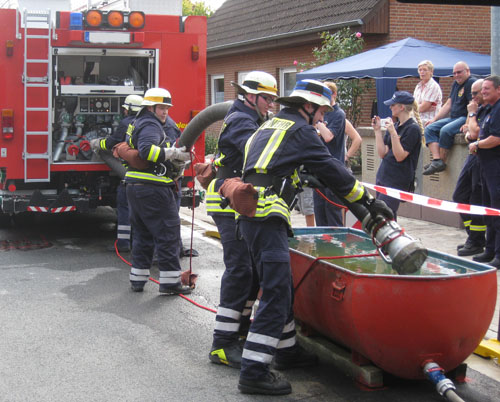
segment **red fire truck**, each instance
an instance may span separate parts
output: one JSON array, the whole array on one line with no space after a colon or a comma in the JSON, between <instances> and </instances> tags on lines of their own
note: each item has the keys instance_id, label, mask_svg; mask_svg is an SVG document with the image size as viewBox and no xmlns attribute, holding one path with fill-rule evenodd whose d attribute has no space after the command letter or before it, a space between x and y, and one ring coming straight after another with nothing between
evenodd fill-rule
<instances>
[{"instance_id":1,"label":"red fire truck","mask_svg":"<svg viewBox=\"0 0 500 402\"><path fill-rule=\"evenodd\" d=\"M82 13L57 12L54 19L49 11L35 12L0 9L0 43L6 47L0 54L0 100L1 122L0 145L0 215L4 218L9 214L26 211L50 212L87 211L103 205L115 206L115 189L121 178L91 152L89 142L94 138L108 136L117 126L121 117L121 106L126 96L133 94L142 95L150 87L165 87L171 92L174 106L168 112L182 130L193 116L205 106L206 54L206 18L195 16L186 17L147 14L136 12L90 10ZM195 159L204 161L204 140L202 135L194 145ZM186 171L183 183L192 186L193 171Z\"/></svg>"}]
</instances>

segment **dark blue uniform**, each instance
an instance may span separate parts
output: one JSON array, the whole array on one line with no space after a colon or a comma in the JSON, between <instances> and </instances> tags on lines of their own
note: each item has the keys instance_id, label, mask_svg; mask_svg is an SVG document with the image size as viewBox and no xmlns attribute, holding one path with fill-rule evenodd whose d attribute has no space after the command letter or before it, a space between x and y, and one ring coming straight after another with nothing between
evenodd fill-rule
<instances>
[{"instance_id":1,"label":"dark blue uniform","mask_svg":"<svg viewBox=\"0 0 500 402\"><path fill-rule=\"evenodd\" d=\"M324 118L327 128L334 134L334 138L329 142L326 145L332 156L342 162L345 160L345 136L346 118L345 113L338 104L335 104L332 111L325 114ZM343 218L342 209L330 203L314 191L314 209L316 224L318 226L343 226ZM330 200L342 206L342 202L330 189L324 188L319 190Z\"/></svg>"},{"instance_id":2,"label":"dark blue uniform","mask_svg":"<svg viewBox=\"0 0 500 402\"><path fill-rule=\"evenodd\" d=\"M117 189L116 207L117 209L117 243L116 245L119 250L125 250L130 249L131 229L129 214L129 210L124 181L121 181ZM100 141L100 149L111 151L114 146L126 140L126 134L129 124L133 122L135 118L135 112L123 118L120 122L117 128L112 135Z\"/></svg>"},{"instance_id":3,"label":"dark blue uniform","mask_svg":"<svg viewBox=\"0 0 500 402\"><path fill-rule=\"evenodd\" d=\"M149 161L149 167L143 170L129 168L126 174L126 188L130 209L130 218L133 230L132 264L130 278L133 287L143 286L149 278L154 249L157 249L160 274L160 291L164 288L172 288L180 284L180 277L181 269L179 261L178 250L180 227L180 220L177 205L174 181L168 176L163 148L167 147L168 140L164 132L163 125L150 110L143 110L135 122L135 128L128 132L129 144L139 151L140 158Z\"/></svg>"},{"instance_id":4,"label":"dark blue uniform","mask_svg":"<svg viewBox=\"0 0 500 402\"><path fill-rule=\"evenodd\" d=\"M415 173L421 146L421 131L419 126L413 118L409 118L405 123L401 125L397 121L395 128L400 138L401 145L405 151L410 153L403 161L398 162L393 154L391 138L387 130L384 136L384 144L389 147L389 151L384 157L377 172L375 184L405 191L412 191L415 178ZM383 200L393 211L395 217L400 204L400 200L377 192L377 198Z\"/></svg>"},{"instance_id":5,"label":"dark blue uniform","mask_svg":"<svg viewBox=\"0 0 500 402\"><path fill-rule=\"evenodd\" d=\"M167 119L164 125L164 131L167 137L168 146L174 146L181 134L181 132L174 120L169 116L167 116ZM182 177L176 181L176 202L178 210L180 210L181 201L182 193ZM182 252L183 248L182 239L179 232L179 255L182 256Z\"/></svg>"},{"instance_id":6,"label":"dark blue uniform","mask_svg":"<svg viewBox=\"0 0 500 402\"><path fill-rule=\"evenodd\" d=\"M482 186L479 161L476 154L469 154L460 173L452 198L453 202L474 205L482 205ZM463 221L468 237L467 241L471 246L484 247L485 243L485 236L486 228L483 216L461 213L460 215ZM484 117L489 111L490 108L488 104L486 107L481 106L478 110L476 118L479 124Z\"/></svg>"},{"instance_id":7,"label":"dark blue uniform","mask_svg":"<svg viewBox=\"0 0 500 402\"><path fill-rule=\"evenodd\" d=\"M268 187L256 184L256 178L268 177L281 178L280 188L288 188L299 182L297 170L302 164L309 171L316 175L330 188L335 189L350 202L359 201L363 196L365 190L345 168L343 163L333 158L317 134L315 128L308 124L297 110L290 108L285 108L272 119L262 125L259 129L248 141L245 156L244 181L253 183L259 195L255 217L238 216L240 229L248 245L258 273L262 295L243 350L241 369L241 378L252 381L264 379L274 355L277 359L290 353L296 348L295 329L292 306L293 300L293 286L287 237L291 230L290 222L289 197L285 200L277 194L276 186Z\"/></svg>"},{"instance_id":8,"label":"dark blue uniform","mask_svg":"<svg viewBox=\"0 0 500 402\"><path fill-rule=\"evenodd\" d=\"M477 155L479 159L481 170L481 176L483 183L482 201L484 206L500 209L500 146L488 149L477 149ZM487 227L486 232L486 242L485 253L493 255L497 258L500 258L500 217L492 216L485 216L484 219ZM480 124L481 127L479 135L480 141L489 137L489 136L500 137L500 99L492 107L489 113L482 120Z\"/></svg>"},{"instance_id":9,"label":"dark blue uniform","mask_svg":"<svg viewBox=\"0 0 500 402\"><path fill-rule=\"evenodd\" d=\"M216 317L212 349L223 348L236 342L239 334L245 336L250 325L250 314L258 292L258 283L247 245L244 240L236 235L235 211L229 208L221 208L220 204L222 201L218 193L219 188L227 177L241 176L241 172L246 141L259 128L259 117L255 110L249 108L240 100L235 100L227 114L223 124L218 142L218 150L215 163L219 168L217 176L210 185L207 192L207 213L211 215L218 229L223 247L225 270L221 281L220 302Z\"/></svg>"}]
</instances>

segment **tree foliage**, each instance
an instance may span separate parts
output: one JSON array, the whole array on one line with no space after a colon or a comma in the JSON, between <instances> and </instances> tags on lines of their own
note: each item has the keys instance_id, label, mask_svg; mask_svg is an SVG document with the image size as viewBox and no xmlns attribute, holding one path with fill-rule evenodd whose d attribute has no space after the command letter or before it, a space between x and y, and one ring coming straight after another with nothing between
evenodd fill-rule
<instances>
[{"instance_id":1,"label":"tree foliage","mask_svg":"<svg viewBox=\"0 0 500 402\"><path fill-rule=\"evenodd\" d=\"M193 15L210 17L214 12L214 11L202 1L193 2L190 0L183 0L182 5L182 16L188 16Z\"/></svg>"},{"instance_id":2,"label":"tree foliage","mask_svg":"<svg viewBox=\"0 0 500 402\"><path fill-rule=\"evenodd\" d=\"M299 71L305 70L345 58L361 52L364 47L364 41L360 32L353 32L348 28L343 28L335 33L323 32L319 35L323 41L321 46L313 49L314 62L306 63L298 63ZM356 126L361 113L361 98L363 93L371 87L371 82L357 79L339 80L336 82L338 89L338 94L337 101L342 109L346 112L347 118Z\"/></svg>"}]
</instances>

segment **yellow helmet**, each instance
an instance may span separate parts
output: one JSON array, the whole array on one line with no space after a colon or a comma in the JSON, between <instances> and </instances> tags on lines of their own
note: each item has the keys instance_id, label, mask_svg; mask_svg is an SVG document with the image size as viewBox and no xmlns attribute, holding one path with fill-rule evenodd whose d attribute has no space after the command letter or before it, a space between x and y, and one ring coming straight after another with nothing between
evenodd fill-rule
<instances>
[{"instance_id":1,"label":"yellow helmet","mask_svg":"<svg viewBox=\"0 0 500 402\"><path fill-rule=\"evenodd\" d=\"M169 91L163 88L152 88L147 90L144 96L144 98L141 104L143 106L151 106L161 104L171 106L173 106L171 96Z\"/></svg>"}]
</instances>

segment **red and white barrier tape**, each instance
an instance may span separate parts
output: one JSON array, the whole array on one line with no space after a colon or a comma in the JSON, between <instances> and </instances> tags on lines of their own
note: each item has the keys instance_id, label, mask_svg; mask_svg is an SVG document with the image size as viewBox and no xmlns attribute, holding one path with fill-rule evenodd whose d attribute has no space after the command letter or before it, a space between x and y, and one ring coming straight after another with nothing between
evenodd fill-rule
<instances>
[{"instance_id":1,"label":"red and white barrier tape","mask_svg":"<svg viewBox=\"0 0 500 402\"><path fill-rule=\"evenodd\" d=\"M380 186L367 183L362 183L365 187L400 200L424 206L446 211L458 213L463 213L477 215L500 216L500 210L492 208L474 205L455 203L450 201L446 201L417 194L402 191L387 187Z\"/></svg>"},{"instance_id":2,"label":"red and white barrier tape","mask_svg":"<svg viewBox=\"0 0 500 402\"><path fill-rule=\"evenodd\" d=\"M60 207L52 208L36 206L29 206L28 205L27 210L31 212L40 212L49 213L47 212L54 213L71 212L76 210L76 206L72 206Z\"/></svg>"}]
</instances>

